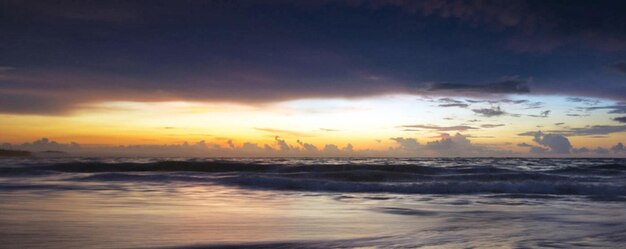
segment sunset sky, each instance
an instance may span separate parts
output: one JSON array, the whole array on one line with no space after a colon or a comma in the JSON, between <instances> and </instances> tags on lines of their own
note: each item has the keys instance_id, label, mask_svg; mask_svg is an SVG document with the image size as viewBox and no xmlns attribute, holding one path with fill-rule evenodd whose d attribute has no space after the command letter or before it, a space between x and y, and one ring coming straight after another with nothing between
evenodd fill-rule
<instances>
[{"instance_id":1,"label":"sunset sky","mask_svg":"<svg viewBox=\"0 0 626 249\"><path fill-rule=\"evenodd\" d=\"M626 156L626 54L626 1L613 1L271 1L0 1L0 143L2 148L37 151L54 150L84 154L234 156Z\"/></svg>"}]
</instances>

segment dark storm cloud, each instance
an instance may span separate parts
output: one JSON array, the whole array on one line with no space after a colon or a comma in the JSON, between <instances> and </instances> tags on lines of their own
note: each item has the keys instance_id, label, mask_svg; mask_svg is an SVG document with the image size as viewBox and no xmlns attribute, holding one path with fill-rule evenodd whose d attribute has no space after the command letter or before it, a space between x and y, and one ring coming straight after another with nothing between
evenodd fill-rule
<instances>
[{"instance_id":1,"label":"dark storm cloud","mask_svg":"<svg viewBox=\"0 0 626 249\"><path fill-rule=\"evenodd\" d=\"M626 123L626 116L622 116L624 117L616 117L612 119L614 120L621 123Z\"/></svg>"},{"instance_id":2,"label":"dark storm cloud","mask_svg":"<svg viewBox=\"0 0 626 249\"><path fill-rule=\"evenodd\" d=\"M624 1L446 1L322 1L300 2L278 1L15 1L2 1L0 48L0 113L64 114L90 103L106 101L162 101L177 100L258 103L304 98L345 98L397 93L467 96L529 93L532 85L532 93L604 97L623 100L626 93L622 75L602 74L609 63L624 60L625 33ZM472 103L441 103L442 107L464 107ZM608 54L597 50L612 50Z\"/></svg>"},{"instance_id":3,"label":"dark storm cloud","mask_svg":"<svg viewBox=\"0 0 626 249\"><path fill-rule=\"evenodd\" d=\"M3 71L0 80L0 94L6 94L17 89L23 92L34 93L30 99L35 107L26 108L19 103L3 105L3 112L35 113L56 113L68 111L84 103L111 100L144 101L148 99L157 101L170 100L262 102L312 97L352 97L407 91L407 86L386 77L381 85L378 69L358 62L351 51L344 51L339 41L310 40L311 32L296 37L291 33L317 25L314 21L290 25L288 20L299 18L272 12L273 5L264 6L247 3L220 4L216 2L150 2L150 8L139 2L90 2L78 3L74 1L38 2L8 2L6 14L0 22L4 34L0 39L0 65L7 65L4 61L13 61L19 70ZM129 9L138 15L127 18L117 18L118 9ZM67 94L67 89L84 89L91 97ZM51 97L59 97L64 103L49 105ZM123 94L130 91L137 94Z\"/></svg>"},{"instance_id":4,"label":"dark storm cloud","mask_svg":"<svg viewBox=\"0 0 626 249\"><path fill-rule=\"evenodd\" d=\"M41 96L25 94L18 94L4 93L0 92L0 113L38 114L64 114L70 109L74 107L73 103L64 98L62 98L51 96Z\"/></svg>"},{"instance_id":5,"label":"dark storm cloud","mask_svg":"<svg viewBox=\"0 0 626 249\"><path fill-rule=\"evenodd\" d=\"M428 91L439 91L462 92L490 93L505 94L514 94L529 93L530 91L529 87L527 86L525 82L519 81L509 80L511 81L505 81L492 83L482 84L471 84L449 83L435 83L431 85L428 89Z\"/></svg>"},{"instance_id":6,"label":"dark storm cloud","mask_svg":"<svg viewBox=\"0 0 626 249\"><path fill-rule=\"evenodd\" d=\"M390 0L382 1L355 1L377 7L394 6L404 9L406 12L457 20L461 23L474 27L482 25L492 32L501 32L508 31L514 34L508 41L510 48L522 51L550 51L558 47L573 44L583 45L590 48L606 50L626 50L626 31L623 24L626 20L622 12L626 5L623 1L597 1L593 2L581 0L531 1L472 1L456 0L398 1Z\"/></svg>"}]
</instances>

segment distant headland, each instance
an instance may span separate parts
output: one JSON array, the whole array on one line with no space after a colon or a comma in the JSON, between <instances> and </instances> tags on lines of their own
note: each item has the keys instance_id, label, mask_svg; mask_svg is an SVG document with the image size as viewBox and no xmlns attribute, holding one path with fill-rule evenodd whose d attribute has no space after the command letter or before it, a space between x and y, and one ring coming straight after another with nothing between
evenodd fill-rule
<instances>
[{"instance_id":1,"label":"distant headland","mask_svg":"<svg viewBox=\"0 0 626 249\"><path fill-rule=\"evenodd\" d=\"M0 149L0 157L27 157L32 156L32 153L28 151L14 150L10 150Z\"/></svg>"}]
</instances>

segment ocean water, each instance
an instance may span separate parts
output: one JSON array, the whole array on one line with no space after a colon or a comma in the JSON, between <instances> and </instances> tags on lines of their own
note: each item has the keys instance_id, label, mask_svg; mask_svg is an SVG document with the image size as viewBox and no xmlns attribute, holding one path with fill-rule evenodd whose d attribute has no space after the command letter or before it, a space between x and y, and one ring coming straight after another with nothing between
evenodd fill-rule
<instances>
[{"instance_id":1,"label":"ocean water","mask_svg":"<svg viewBox=\"0 0 626 249\"><path fill-rule=\"evenodd\" d=\"M5 248L605 248L626 248L626 159L527 159L515 158L383 159L361 158L335 159L216 159L194 158L0 158L0 247Z\"/></svg>"}]
</instances>

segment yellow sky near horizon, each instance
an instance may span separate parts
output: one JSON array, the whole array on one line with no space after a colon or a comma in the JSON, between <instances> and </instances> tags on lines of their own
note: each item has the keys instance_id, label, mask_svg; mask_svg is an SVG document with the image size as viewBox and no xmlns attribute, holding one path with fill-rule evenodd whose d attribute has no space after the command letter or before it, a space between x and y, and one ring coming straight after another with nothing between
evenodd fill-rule
<instances>
[{"instance_id":1,"label":"yellow sky near horizon","mask_svg":"<svg viewBox=\"0 0 626 249\"><path fill-rule=\"evenodd\" d=\"M526 103L541 102L542 108L531 108L527 105L507 103L474 103L465 98L457 98L471 104L467 107L441 107L441 98L426 98L409 95L389 95L358 99L306 99L256 105L246 105L230 103L168 102L109 102L86 105L70 114L63 116L14 115L6 114L0 115L1 143L19 144L44 137L63 143L75 142L86 145L176 144L204 140L208 143L227 146L228 140L239 146L245 142L274 145L276 135L292 144L297 144L298 140L321 148L326 144L335 144L341 147L351 143L358 150L383 150L396 145L390 138L397 137L416 138L421 144L439 139L442 133L453 134L457 132L467 136L474 144L481 144L504 150L523 151L528 149L515 146L520 143L532 143L532 137L517 135L528 131L563 131L597 125L617 125L604 110L580 113L585 115L576 117L566 115L577 111L577 106L560 96L525 97ZM574 147L609 147L617 143L626 141L626 134L622 131L604 135L568 136ZM490 117L482 116L472 110L496 108L501 107L505 114ZM550 109L550 114L540 118L540 112ZM602 100L610 105L611 100ZM413 125L420 127L402 127Z\"/></svg>"}]
</instances>

